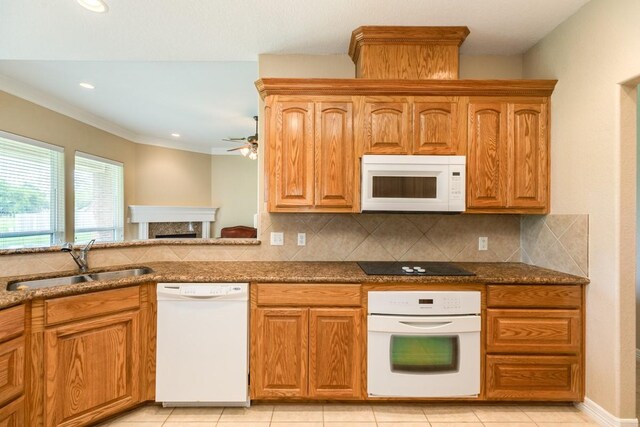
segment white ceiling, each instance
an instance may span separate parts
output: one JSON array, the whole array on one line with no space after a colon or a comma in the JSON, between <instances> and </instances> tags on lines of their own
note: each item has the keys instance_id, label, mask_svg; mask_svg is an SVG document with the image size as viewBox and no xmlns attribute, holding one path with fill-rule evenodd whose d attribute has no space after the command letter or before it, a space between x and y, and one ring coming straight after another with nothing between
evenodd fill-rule
<instances>
[{"instance_id":1,"label":"white ceiling","mask_svg":"<svg viewBox=\"0 0 640 427\"><path fill-rule=\"evenodd\" d=\"M334 54L347 52L351 31L361 25L467 25L471 31L460 52L469 55L487 54L508 55L523 53L589 0L281 0L107 0L109 13L97 14L81 8L75 0L0 0L0 75L0 88L18 94L30 94L31 100L42 99L66 113L139 142L167 145L176 144L168 134L176 131L183 135L176 147L208 153L212 147L225 148L231 145L216 144L224 136L245 136L253 133L252 116L257 113L257 96L253 83L257 76L257 56L262 53ZM95 81L96 90L90 93L78 89L79 80Z\"/></svg>"}]
</instances>

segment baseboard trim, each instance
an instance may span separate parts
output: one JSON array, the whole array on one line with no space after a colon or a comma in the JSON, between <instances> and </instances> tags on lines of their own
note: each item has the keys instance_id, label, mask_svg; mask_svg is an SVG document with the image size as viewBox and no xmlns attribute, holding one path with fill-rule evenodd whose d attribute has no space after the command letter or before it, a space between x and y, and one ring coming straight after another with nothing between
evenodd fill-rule
<instances>
[{"instance_id":1,"label":"baseboard trim","mask_svg":"<svg viewBox=\"0 0 640 427\"><path fill-rule=\"evenodd\" d=\"M638 427L638 419L623 419L616 417L600 406L588 398L585 398L583 403L576 403L575 406L590 417L600 425L607 427Z\"/></svg>"}]
</instances>

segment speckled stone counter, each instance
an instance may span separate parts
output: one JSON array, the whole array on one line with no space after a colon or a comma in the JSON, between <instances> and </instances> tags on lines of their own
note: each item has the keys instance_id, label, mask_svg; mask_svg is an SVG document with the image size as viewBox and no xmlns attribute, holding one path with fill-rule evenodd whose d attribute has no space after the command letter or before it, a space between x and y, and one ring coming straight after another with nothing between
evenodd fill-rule
<instances>
[{"instance_id":1,"label":"speckled stone counter","mask_svg":"<svg viewBox=\"0 0 640 427\"><path fill-rule=\"evenodd\" d=\"M477 276L367 276L355 262L247 262L223 261L221 262L154 262L143 265L153 269L154 273L140 276L108 281L97 281L21 291L6 291L7 284L17 281L56 277L78 273L73 271L50 275L7 277L0 278L0 309L38 298L50 298L128 286L145 282L266 282L297 283L411 283L428 285L439 283L462 284L466 283L495 284L543 284L585 285L589 283L588 279L522 263L454 263L473 272ZM142 266L136 264L111 268L108 270L117 270Z\"/></svg>"}]
</instances>

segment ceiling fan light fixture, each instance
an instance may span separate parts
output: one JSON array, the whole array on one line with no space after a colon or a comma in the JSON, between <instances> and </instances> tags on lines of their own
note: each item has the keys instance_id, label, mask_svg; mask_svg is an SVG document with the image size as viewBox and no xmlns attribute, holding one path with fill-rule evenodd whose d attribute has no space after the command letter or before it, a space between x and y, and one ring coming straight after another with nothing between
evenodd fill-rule
<instances>
[{"instance_id":1,"label":"ceiling fan light fixture","mask_svg":"<svg viewBox=\"0 0 640 427\"><path fill-rule=\"evenodd\" d=\"M96 13L104 13L108 11L108 7L106 3L102 0L77 0L78 3L86 9Z\"/></svg>"},{"instance_id":2,"label":"ceiling fan light fixture","mask_svg":"<svg viewBox=\"0 0 640 427\"><path fill-rule=\"evenodd\" d=\"M248 156L251 151L250 148L246 147L244 147L240 149L240 154L245 157Z\"/></svg>"},{"instance_id":3,"label":"ceiling fan light fixture","mask_svg":"<svg viewBox=\"0 0 640 427\"><path fill-rule=\"evenodd\" d=\"M256 152L255 151L251 151L251 152L248 157L252 160L256 160L257 158L258 157Z\"/></svg>"}]
</instances>

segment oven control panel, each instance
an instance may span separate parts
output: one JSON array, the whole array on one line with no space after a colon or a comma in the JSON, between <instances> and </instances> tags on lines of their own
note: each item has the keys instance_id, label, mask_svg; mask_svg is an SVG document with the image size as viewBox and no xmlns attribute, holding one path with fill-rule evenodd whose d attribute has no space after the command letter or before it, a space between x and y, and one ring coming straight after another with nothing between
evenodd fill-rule
<instances>
[{"instance_id":1,"label":"oven control panel","mask_svg":"<svg viewBox=\"0 0 640 427\"><path fill-rule=\"evenodd\" d=\"M428 316L433 315L458 315L479 314L481 310L481 296L479 291L370 291L368 295L368 313L372 314Z\"/></svg>"}]
</instances>

